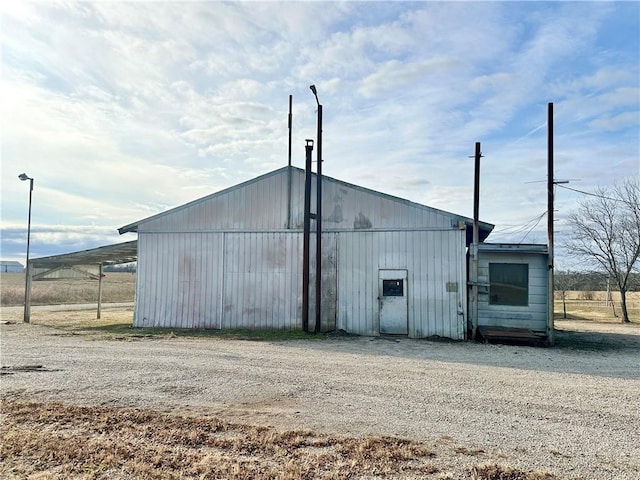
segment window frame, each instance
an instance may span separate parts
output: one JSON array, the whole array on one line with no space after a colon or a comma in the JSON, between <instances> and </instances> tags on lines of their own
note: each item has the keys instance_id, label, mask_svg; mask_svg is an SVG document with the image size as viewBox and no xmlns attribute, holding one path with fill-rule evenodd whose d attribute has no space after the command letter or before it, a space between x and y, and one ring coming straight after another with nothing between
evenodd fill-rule
<instances>
[{"instance_id":1,"label":"window frame","mask_svg":"<svg viewBox=\"0 0 640 480\"><path fill-rule=\"evenodd\" d=\"M493 306L510 307L528 307L530 300L529 264L522 262L489 262L489 305ZM504 272L507 268L516 269L524 269L524 272ZM496 277L500 277L501 282L497 281ZM519 281L523 278L527 280L525 282ZM498 269L503 270L498 273Z\"/></svg>"}]
</instances>

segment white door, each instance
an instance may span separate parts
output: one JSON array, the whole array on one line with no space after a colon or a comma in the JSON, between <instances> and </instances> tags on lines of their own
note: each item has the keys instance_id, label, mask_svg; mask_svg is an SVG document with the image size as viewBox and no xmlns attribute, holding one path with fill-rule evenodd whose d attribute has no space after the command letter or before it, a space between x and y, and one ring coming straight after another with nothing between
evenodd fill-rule
<instances>
[{"instance_id":1,"label":"white door","mask_svg":"<svg viewBox=\"0 0 640 480\"><path fill-rule=\"evenodd\" d=\"M380 323L379 330L381 334L393 334L404 335L408 334L407 293L407 270L379 270L379 313Z\"/></svg>"}]
</instances>

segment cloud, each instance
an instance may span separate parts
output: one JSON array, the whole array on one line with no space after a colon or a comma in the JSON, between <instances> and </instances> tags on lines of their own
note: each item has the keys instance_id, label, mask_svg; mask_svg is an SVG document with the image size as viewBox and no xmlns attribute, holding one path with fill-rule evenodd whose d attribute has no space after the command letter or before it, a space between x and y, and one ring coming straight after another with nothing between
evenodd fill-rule
<instances>
[{"instance_id":1,"label":"cloud","mask_svg":"<svg viewBox=\"0 0 640 480\"><path fill-rule=\"evenodd\" d=\"M87 244L113 238L102 233L287 164L288 96L293 95L293 164L304 164L304 138L316 138L316 104L308 85L316 84L324 110L324 169L328 175L465 215L471 214L472 156L475 141L482 141L482 215L488 222L525 223L545 208L535 184L524 183L546 177L546 103L555 103L556 175L582 179L581 188L588 190L638 168L638 20L629 13L637 11L623 3L437 2L288 2L18 3L3 6L1 102L2 158L2 256L11 251L4 231L24 224L28 190L15 177L24 171L35 178L34 225L68 226L67 235L86 235ZM568 210L579 196L562 192L558 207ZM39 239L65 248L65 235L48 235Z\"/></svg>"},{"instance_id":2,"label":"cloud","mask_svg":"<svg viewBox=\"0 0 640 480\"><path fill-rule=\"evenodd\" d=\"M420 62L408 64L404 64L396 60L392 60L380 66L373 74L369 75L363 79L360 92L364 97L369 98L376 97L384 95L388 96L390 92L394 92L399 90L405 91L423 82L429 82L430 77L451 74L461 65L454 59L442 57L440 58L433 58Z\"/></svg>"},{"instance_id":3,"label":"cloud","mask_svg":"<svg viewBox=\"0 0 640 480\"><path fill-rule=\"evenodd\" d=\"M589 127L595 130L600 130L615 131L630 128L634 128L637 130L640 123L640 114L637 112L624 112L617 115L611 116L604 118L603 117L596 119L589 123Z\"/></svg>"}]
</instances>

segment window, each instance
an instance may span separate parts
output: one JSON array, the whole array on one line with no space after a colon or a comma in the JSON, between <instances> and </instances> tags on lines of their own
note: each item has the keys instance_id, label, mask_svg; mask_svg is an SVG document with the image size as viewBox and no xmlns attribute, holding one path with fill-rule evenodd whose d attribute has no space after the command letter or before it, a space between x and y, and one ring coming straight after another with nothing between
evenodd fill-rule
<instances>
[{"instance_id":1,"label":"window","mask_svg":"<svg viewBox=\"0 0 640 480\"><path fill-rule=\"evenodd\" d=\"M383 280L383 296L403 296L403 279L399 279L397 280Z\"/></svg>"},{"instance_id":2,"label":"window","mask_svg":"<svg viewBox=\"0 0 640 480\"><path fill-rule=\"evenodd\" d=\"M528 264L500 263L489 263L489 278L490 282L489 303L493 305L528 306Z\"/></svg>"}]
</instances>

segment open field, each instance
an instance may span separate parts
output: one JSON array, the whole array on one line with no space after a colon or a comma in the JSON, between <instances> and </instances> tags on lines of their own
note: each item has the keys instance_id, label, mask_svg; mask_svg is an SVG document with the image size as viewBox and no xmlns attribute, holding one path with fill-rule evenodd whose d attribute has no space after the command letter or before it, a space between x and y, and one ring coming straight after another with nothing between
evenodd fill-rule
<instances>
[{"instance_id":1,"label":"open field","mask_svg":"<svg viewBox=\"0 0 640 480\"><path fill-rule=\"evenodd\" d=\"M194 332L130 329L131 309L105 309L99 322L91 311L56 312L34 319L36 324L1 325L2 439L0 474L3 478L245 478L387 478L539 480L543 479L628 480L640 478L640 412L637 393L640 389L640 325L558 319L557 347L549 349L514 346L387 338L301 336L271 332L271 336L251 337L251 332Z\"/></svg>"},{"instance_id":2,"label":"open field","mask_svg":"<svg viewBox=\"0 0 640 480\"><path fill-rule=\"evenodd\" d=\"M32 293L31 297L32 305L45 305L91 303L96 303L98 298L98 280L70 279L69 280L43 281L32 282ZM113 302L133 302L135 290L135 275L131 273L107 272L102 283L102 301L106 303ZM0 302L2 306L24 305L24 296L25 278L23 273L0 273Z\"/></svg>"},{"instance_id":3,"label":"open field","mask_svg":"<svg viewBox=\"0 0 640 480\"><path fill-rule=\"evenodd\" d=\"M567 319L584 320L591 320L603 322L621 322L622 312L619 292L611 292L612 302L606 302L607 294L603 291L571 291L566 293L566 299ZM640 323L640 292L627 292L627 306L629 317L632 322ZM560 293L556 291L554 303L555 317L563 316L563 304Z\"/></svg>"}]
</instances>

